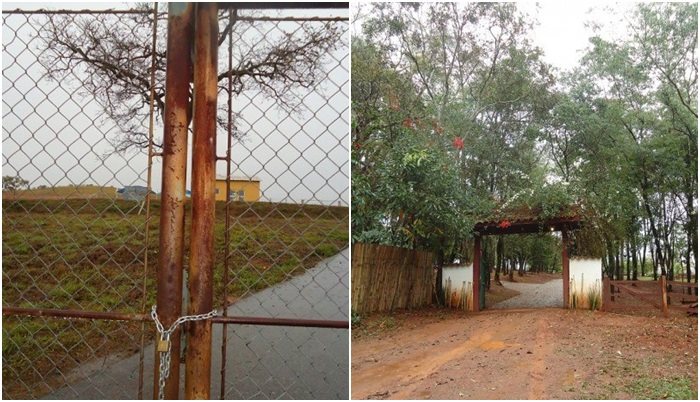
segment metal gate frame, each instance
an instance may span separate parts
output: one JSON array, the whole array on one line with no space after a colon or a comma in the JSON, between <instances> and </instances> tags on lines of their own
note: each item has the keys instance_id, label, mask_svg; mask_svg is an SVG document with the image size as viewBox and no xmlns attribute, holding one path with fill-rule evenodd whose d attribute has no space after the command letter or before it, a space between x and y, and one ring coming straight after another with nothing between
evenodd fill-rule
<instances>
[{"instance_id":1,"label":"metal gate frame","mask_svg":"<svg viewBox=\"0 0 700 402\"><path fill-rule=\"evenodd\" d=\"M218 32L217 13L219 8L251 9L272 8L278 9L347 8L349 3L170 3L168 17L168 39L166 85L166 104L163 158L163 204L167 206L161 212L161 233L169 233L160 240L162 251L158 268L157 313L166 328L181 316L185 192L188 96L190 77L194 77L193 93L192 218L188 284L190 297L188 315L204 315L213 309L214 227L215 195L214 188L216 160L225 160L230 167L230 133L227 155L221 157L216 155L216 127ZM211 323L298 326L336 328L349 328L348 321L311 320L224 316L191 322L188 331L188 344L186 356L185 399L209 399L211 371ZM170 375L165 382L165 399L177 399L179 390L179 362L170 360ZM172 348L178 351L180 334L175 332ZM225 364L222 368L221 396L223 396ZM229 96L229 114L228 127L231 131L231 101ZM154 395L158 386L159 372L154 377ZM226 344L224 340L221 353L226 356ZM160 353L156 352L156 362L160 362ZM231 170L227 169L227 186ZM193 50L194 62L189 56ZM228 260L224 272L228 272Z\"/></svg>"},{"instance_id":2,"label":"metal gate frame","mask_svg":"<svg viewBox=\"0 0 700 402\"><path fill-rule=\"evenodd\" d=\"M168 10L165 116L162 154L153 151L153 112L150 117L148 159L148 190L151 186L152 157L162 155L163 163L159 249L157 275L157 317L166 329L182 317L182 299L185 217L185 196L188 136L190 118L189 89L193 83L193 106L191 114L193 126L192 215L189 273L188 281L190 298L188 315L208 314L213 308L214 231L215 194L214 187L216 161L227 161L227 187L230 181L231 147L231 95L228 101L228 149L225 156L216 156L216 124L218 31L217 14L219 9L230 9L232 19L236 9L340 9L349 7L349 3L263 3L169 3ZM210 399L212 346L211 331L213 323L223 324L221 399L224 398L226 347L226 325L250 325L349 329L349 321L257 317L227 316L224 296L223 315L189 323L184 395L186 399ZM3 306L3 316L21 316L132 321L142 321L144 326L153 319L150 314L57 309L31 308ZM169 360L169 375L164 382L164 398L179 399L179 360ZM160 354L156 348L154 366L154 398L158 398ZM142 337L138 397L143 398L143 351L144 341ZM172 350L179 350L181 331L176 327L170 338ZM229 256L227 252L224 268L224 281L228 279ZM229 219L230 192L228 192L226 210L227 227ZM150 210L149 195L145 198L147 218ZM157 16L153 28L153 47L155 47ZM150 87L154 88L155 72L153 68ZM147 267L149 254L146 248L144 259ZM151 90L151 110L154 95ZM157 15L157 5L153 12ZM145 233L148 241L148 228Z\"/></svg>"}]
</instances>

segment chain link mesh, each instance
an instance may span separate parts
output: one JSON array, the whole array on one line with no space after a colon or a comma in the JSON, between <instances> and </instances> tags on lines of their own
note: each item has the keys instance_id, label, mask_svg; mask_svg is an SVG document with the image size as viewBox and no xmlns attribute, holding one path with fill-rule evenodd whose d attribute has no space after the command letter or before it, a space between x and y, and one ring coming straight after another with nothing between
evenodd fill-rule
<instances>
[{"instance_id":1,"label":"chain link mesh","mask_svg":"<svg viewBox=\"0 0 700 402\"><path fill-rule=\"evenodd\" d=\"M145 147L148 129L148 82L153 21L148 13L3 13L3 306L140 313L154 302L160 179L154 179L150 214L143 213L149 159ZM230 172L224 162L218 162L215 288L215 303L224 315L340 320L348 320L348 123L349 119L347 22L340 19L318 19L316 15L253 12L237 16L229 35L233 41L229 54L227 38L222 37L219 52L220 71L225 72L230 58L235 70L251 74L231 75L233 124ZM142 326L137 322L65 319L3 315L3 398L134 398L140 381L146 398L152 395L154 326L146 325L148 345L140 349ZM212 397L218 397L222 377L225 398L348 398L348 330L214 324ZM107 81L78 57L71 59L71 42L91 51L90 56L116 52L118 70ZM162 132L159 108L164 95L165 13L158 24L156 78L156 137ZM227 154L228 77L220 78L218 154ZM266 81L263 77L281 66L265 63L271 54L298 67L277 81ZM228 11L220 11L220 32L227 32ZM160 159L154 158L153 178L160 177ZM139 378L140 350L145 357L143 377ZM124 48L104 46L117 40L128 45ZM297 58L305 45L317 49ZM68 33L58 42L56 32ZM145 245L147 226L152 234ZM78 35L87 29L95 35Z\"/></svg>"},{"instance_id":2,"label":"chain link mesh","mask_svg":"<svg viewBox=\"0 0 700 402\"><path fill-rule=\"evenodd\" d=\"M145 226L150 217L139 213L138 204L121 196L116 190L132 186L146 187L147 156L143 152L115 153L113 143L121 131L119 124L109 117L102 102L87 92L93 79L79 65L72 69L53 60L58 50L52 45L57 28L76 33L83 25L100 21L102 32L115 32L143 39L135 53L149 51L152 25L143 24L142 14L103 15L3 13L3 138L2 143L3 199L2 250L3 306L104 311L139 312L143 298L144 252L155 253L157 243L145 244ZM48 396L63 387L65 397L79 397L70 384L85 378L101 364L139 350L140 324L115 322L3 316L3 398L35 398ZM91 384L94 397L134 398L138 380L131 377L125 385L120 377L107 376L100 384ZM122 106L136 109L147 117L149 108L134 98L124 98ZM147 131L147 120L136 119L139 129ZM150 266L148 282L154 281ZM148 74L150 61L142 72Z\"/></svg>"},{"instance_id":3,"label":"chain link mesh","mask_svg":"<svg viewBox=\"0 0 700 402\"><path fill-rule=\"evenodd\" d=\"M227 315L338 320L348 320L349 258L348 249L348 198L349 64L346 21L264 21L243 19L232 33L232 65L246 63L246 49L273 49L283 37L309 37L320 31L335 38L327 53L319 55L323 64L308 87L298 86L278 98L264 88L243 89L233 97L233 112L236 131L246 135L234 142L231 150L232 176L254 177L260 180L260 203L242 203L232 199L227 205L231 219L226 229L231 243L219 249L219 257L229 270L228 284L217 271L217 289L220 297L227 297ZM225 336L228 349L235 351L226 361L224 397L228 399L266 399L271 398L348 399L348 331L335 329L244 326L229 325ZM228 64L228 53L220 48L220 64ZM214 348L221 342L220 328L215 327ZM211 389L219 391L221 378L213 378ZM222 365L215 355L213 371Z\"/></svg>"}]
</instances>

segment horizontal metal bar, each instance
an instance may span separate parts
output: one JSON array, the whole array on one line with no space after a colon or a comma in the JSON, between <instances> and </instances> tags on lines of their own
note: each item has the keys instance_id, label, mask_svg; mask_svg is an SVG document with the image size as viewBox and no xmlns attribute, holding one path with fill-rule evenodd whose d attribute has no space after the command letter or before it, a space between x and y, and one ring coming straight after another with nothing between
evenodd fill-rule
<instances>
[{"instance_id":1,"label":"horizontal metal bar","mask_svg":"<svg viewBox=\"0 0 700 402\"><path fill-rule=\"evenodd\" d=\"M221 9L227 8L244 9L345 9L349 8L349 2L331 2L327 3L323 2L219 2L217 6Z\"/></svg>"},{"instance_id":2,"label":"horizontal metal bar","mask_svg":"<svg viewBox=\"0 0 700 402\"><path fill-rule=\"evenodd\" d=\"M85 9L81 10L48 10L44 9L30 10L14 9L16 10L2 10L3 14L13 15L22 14L62 15L103 14L148 14L152 12L151 10L116 10L112 9L104 10L89 10ZM307 21L330 22L338 22L349 21L349 17L267 17L263 16L255 17L238 16L237 21L260 22L276 22L293 21L303 22ZM318 10L325 7L317 7ZM165 13L159 13L159 15L165 15ZM329 8L336 9L334 6ZM336 7L342 9L345 7Z\"/></svg>"},{"instance_id":3,"label":"horizontal metal bar","mask_svg":"<svg viewBox=\"0 0 700 402\"><path fill-rule=\"evenodd\" d=\"M2 308L3 316L22 316L45 317L112 320L131 321L151 321L150 314L109 312L90 311L70 309L51 309L41 308L5 307ZM349 328L349 322L337 320L321 320L286 318L254 317L228 316L217 316L211 319L213 323L229 325L233 324L244 325L279 326L304 327L329 328L336 328L345 329Z\"/></svg>"},{"instance_id":4,"label":"horizontal metal bar","mask_svg":"<svg viewBox=\"0 0 700 402\"><path fill-rule=\"evenodd\" d=\"M213 323L226 324L252 325L271 326L311 327L322 328L336 328L345 329L349 328L349 321L319 320L301 319L279 318L254 317L218 316L211 319Z\"/></svg>"},{"instance_id":5,"label":"horizontal metal bar","mask_svg":"<svg viewBox=\"0 0 700 402\"><path fill-rule=\"evenodd\" d=\"M312 21L325 22L340 22L349 21L349 17L247 17L239 16L235 19L238 21L259 22L280 22L289 21L296 22L294 21L303 22Z\"/></svg>"},{"instance_id":6,"label":"horizontal metal bar","mask_svg":"<svg viewBox=\"0 0 700 402\"><path fill-rule=\"evenodd\" d=\"M3 316L19 315L17 316L51 317L66 318L89 319L115 320L128 321L146 321L151 320L149 314L130 313L108 312L89 311L69 309L55 309L35 308L13 307L2 307Z\"/></svg>"},{"instance_id":7,"label":"horizontal metal bar","mask_svg":"<svg viewBox=\"0 0 700 402\"><path fill-rule=\"evenodd\" d=\"M90 10L86 9L78 10L68 10L64 9L60 10L48 10L44 9L32 10L26 10L16 9L14 10L2 10L2 14L150 14L154 11L152 9L144 10L136 10L132 9L126 10L117 10L113 9L103 10Z\"/></svg>"}]
</instances>

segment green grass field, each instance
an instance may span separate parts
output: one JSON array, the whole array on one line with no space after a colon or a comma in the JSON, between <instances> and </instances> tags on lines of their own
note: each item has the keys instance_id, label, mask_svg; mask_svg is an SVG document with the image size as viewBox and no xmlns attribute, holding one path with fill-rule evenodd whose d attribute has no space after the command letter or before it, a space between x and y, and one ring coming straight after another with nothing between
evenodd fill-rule
<instances>
[{"instance_id":1,"label":"green grass field","mask_svg":"<svg viewBox=\"0 0 700 402\"><path fill-rule=\"evenodd\" d=\"M21 190L14 192L3 191L3 200L37 200L35 199L50 200L79 199L115 199L117 194L117 188L109 186L83 185L70 185L66 186L61 186L36 188Z\"/></svg>"},{"instance_id":2,"label":"green grass field","mask_svg":"<svg viewBox=\"0 0 700 402\"><path fill-rule=\"evenodd\" d=\"M3 200L3 306L63 308L103 311L141 312L144 301L143 284L146 280L145 309L149 310L155 299L155 278L158 250L160 201L152 201L149 243L145 244L146 214L137 215L138 209L135 202L95 198L91 199L41 200ZM217 206L215 285L215 305L220 306L223 301L224 258L228 250L230 257L227 303L285 280L312 267L321 260L337 253L348 244L348 208L264 203L235 203L231 205L230 245L225 245L225 204L220 202ZM7 398L36 398L65 382L63 376L80 363L115 352L132 353L138 349L142 325L137 323L10 317L3 317L3 396ZM189 204L185 244L187 256L189 250ZM150 323L147 327L148 340L153 335ZM143 264L146 250L148 254L148 265Z\"/></svg>"}]
</instances>

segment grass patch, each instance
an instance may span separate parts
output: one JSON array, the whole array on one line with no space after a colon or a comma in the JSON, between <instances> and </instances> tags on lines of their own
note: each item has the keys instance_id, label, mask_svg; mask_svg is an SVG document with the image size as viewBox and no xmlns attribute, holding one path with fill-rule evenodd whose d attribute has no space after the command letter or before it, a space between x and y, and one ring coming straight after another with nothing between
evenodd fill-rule
<instances>
[{"instance_id":1,"label":"grass patch","mask_svg":"<svg viewBox=\"0 0 700 402\"><path fill-rule=\"evenodd\" d=\"M138 215L133 201L101 199L29 200L5 200L3 204L2 247L3 306L11 306L129 312L141 312L144 296L148 312L155 301L160 201L152 201L149 243L145 244L145 214ZM232 301L291 278L314 266L323 259L348 246L348 208L308 205L236 202L231 205L231 226L225 228L225 203L216 204L214 288L215 305L220 307L225 292L228 300ZM3 397L8 398L38 398L64 383L63 375L82 362L117 352L132 352L138 349L141 324L103 321L78 321L42 318L3 317ZM184 253L189 254L190 205L188 202ZM224 259L229 256L228 283L224 283ZM228 249L224 240L227 230L231 240ZM152 326L146 326L150 338ZM143 290L144 279L146 283L145 296Z\"/></svg>"},{"instance_id":2,"label":"grass patch","mask_svg":"<svg viewBox=\"0 0 700 402\"><path fill-rule=\"evenodd\" d=\"M680 364L667 354L662 354L663 358L658 355L621 358L613 357L605 362L600 369L600 381L584 383L579 396L583 399L615 399L658 400L662 399L683 400L697 400L698 394L696 385L691 377L678 374Z\"/></svg>"},{"instance_id":3,"label":"grass patch","mask_svg":"<svg viewBox=\"0 0 700 402\"><path fill-rule=\"evenodd\" d=\"M692 383L689 379L676 377L674 378L652 378L645 376L632 381L629 389L633 396L633 399L650 399L657 400L661 399L684 400L697 400L698 396L697 390L693 388Z\"/></svg>"}]
</instances>

